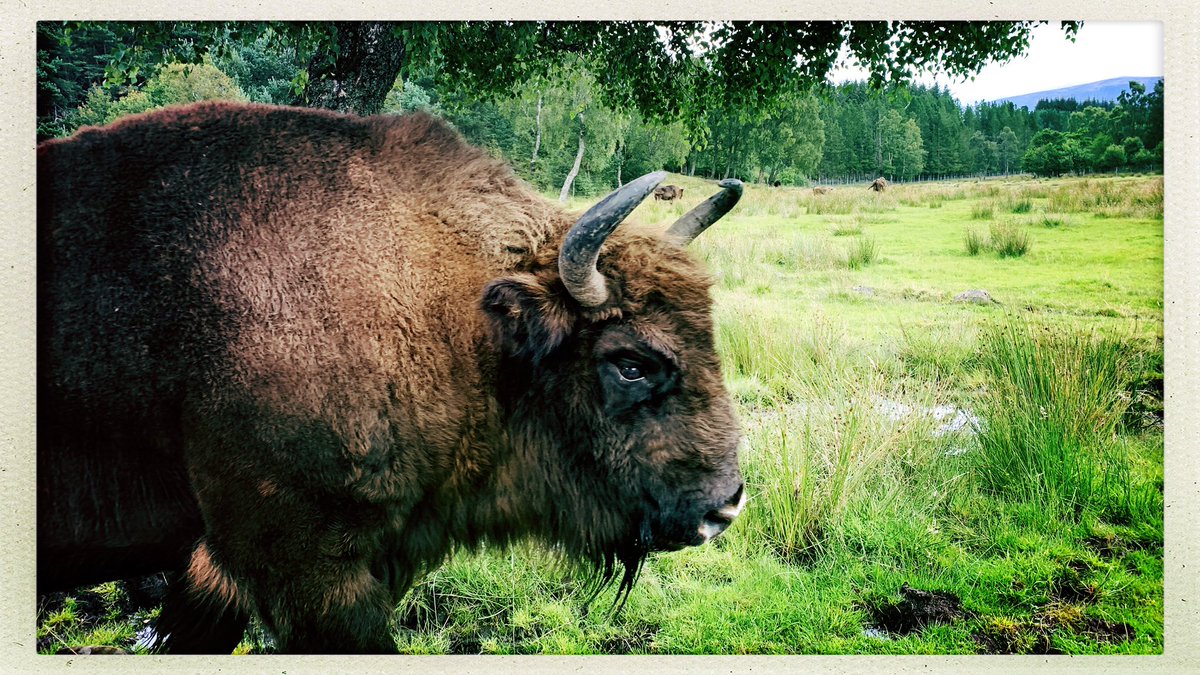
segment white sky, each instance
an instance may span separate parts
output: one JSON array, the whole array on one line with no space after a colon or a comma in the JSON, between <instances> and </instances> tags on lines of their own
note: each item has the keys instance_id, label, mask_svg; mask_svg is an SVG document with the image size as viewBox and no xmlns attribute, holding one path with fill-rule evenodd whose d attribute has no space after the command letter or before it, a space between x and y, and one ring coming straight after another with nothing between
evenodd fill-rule
<instances>
[{"instance_id":1,"label":"white sky","mask_svg":"<svg viewBox=\"0 0 1200 675\"><path fill-rule=\"evenodd\" d=\"M1163 75L1163 35L1161 22L1119 22L1085 21L1074 43L1066 40L1057 20L1033 29L1027 53L1004 64L992 63L984 67L972 80L952 80L944 75L918 77L920 83L947 86L960 103L967 104L1093 82L1118 77L1154 77ZM844 66L836 69L831 75L832 81L863 80L867 76L861 68Z\"/></svg>"}]
</instances>

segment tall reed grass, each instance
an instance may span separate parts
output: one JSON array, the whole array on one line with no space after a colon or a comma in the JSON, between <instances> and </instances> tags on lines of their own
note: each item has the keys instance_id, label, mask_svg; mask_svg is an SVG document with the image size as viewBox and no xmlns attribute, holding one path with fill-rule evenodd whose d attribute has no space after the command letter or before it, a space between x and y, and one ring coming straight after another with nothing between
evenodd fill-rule
<instances>
[{"instance_id":1,"label":"tall reed grass","mask_svg":"<svg viewBox=\"0 0 1200 675\"><path fill-rule=\"evenodd\" d=\"M715 338L726 379L733 394L744 402L775 406L792 401L796 398L795 388L821 379L825 371L840 371L849 369L856 358L855 350L846 337L820 316L808 317L798 322L794 316L772 312L766 304L757 303L749 307L718 308L716 315Z\"/></svg>"},{"instance_id":2,"label":"tall reed grass","mask_svg":"<svg viewBox=\"0 0 1200 675\"><path fill-rule=\"evenodd\" d=\"M691 246L706 263L711 274L726 288L750 287L771 282L776 274L812 270L827 270L847 267L845 249L835 243L829 235L812 235L800 232L776 232L766 231L757 236L726 237L718 236L707 239L698 239Z\"/></svg>"},{"instance_id":3,"label":"tall reed grass","mask_svg":"<svg viewBox=\"0 0 1200 675\"><path fill-rule=\"evenodd\" d=\"M1043 183L1031 183L1025 182L1016 185L1011 191L1012 198L1016 200L1035 199L1046 199L1051 195L1055 188L1051 185Z\"/></svg>"},{"instance_id":4,"label":"tall reed grass","mask_svg":"<svg viewBox=\"0 0 1200 675\"><path fill-rule=\"evenodd\" d=\"M1088 213L1106 217L1163 218L1163 183L1162 176L1142 179L1116 180L1087 180L1060 187L1049 195L1050 208L1055 211L1069 213Z\"/></svg>"},{"instance_id":5,"label":"tall reed grass","mask_svg":"<svg viewBox=\"0 0 1200 675\"><path fill-rule=\"evenodd\" d=\"M1046 214L1045 213L1034 219L1032 223L1043 227L1052 229L1067 226L1073 224L1071 220L1065 216Z\"/></svg>"},{"instance_id":6,"label":"tall reed grass","mask_svg":"<svg viewBox=\"0 0 1200 675\"><path fill-rule=\"evenodd\" d=\"M761 412L748 422L749 429L743 462L746 485L755 506L743 515L745 532L769 546L780 558L790 562L803 561L821 550L825 538L839 527L850 503L867 498L868 487L877 482L884 465L922 443L920 435L914 432L913 420L896 420L878 413L874 406L884 389L879 377L847 370L823 370L822 378L793 386L799 395L796 403Z\"/></svg>"},{"instance_id":7,"label":"tall reed grass","mask_svg":"<svg viewBox=\"0 0 1200 675\"><path fill-rule=\"evenodd\" d=\"M908 374L926 382L936 382L949 379L957 385L975 365L977 356L976 337L973 329L962 327L947 330L913 329L900 325L901 337L896 356Z\"/></svg>"},{"instance_id":8,"label":"tall reed grass","mask_svg":"<svg viewBox=\"0 0 1200 675\"><path fill-rule=\"evenodd\" d=\"M1033 203L1031 199L1025 197L1021 197L1011 202L1008 208L1013 214L1026 214L1031 212L1033 208Z\"/></svg>"},{"instance_id":9,"label":"tall reed grass","mask_svg":"<svg viewBox=\"0 0 1200 675\"><path fill-rule=\"evenodd\" d=\"M968 255L975 256L990 248L990 242L979 232L973 228L968 228L964 234L964 243L966 251Z\"/></svg>"},{"instance_id":10,"label":"tall reed grass","mask_svg":"<svg viewBox=\"0 0 1200 675\"><path fill-rule=\"evenodd\" d=\"M854 219L849 221L840 221L833 224L830 230L831 236L840 236L861 235L863 231L861 221Z\"/></svg>"},{"instance_id":11,"label":"tall reed grass","mask_svg":"<svg viewBox=\"0 0 1200 675\"><path fill-rule=\"evenodd\" d=\"M1013 223L995 223L990 228L990 246L1000 257L1017 257L1024 256L1030 250L1031 244L1030 237L1025 230Z\"/></svg>"},{"instance_id":12,"label":"tall reed grass","mask_svg":"<svg viewBox=\"0 0 1200 675\"><path fill-rule=\"evenodd\" d=\"M986 422L979 436L978 474L988 489L1009 493L1062 514L1077 516L1086 510L1145 517L1157 504L1151 490L1129 484L1130 466L1115 438L1129 400L1125 394L1130 375L1129 345L1117 339L1024 323L1013 317L982 331L979 361L985 376L985 391L978 409Z\"/></svg>"},{"instance_id":13,"label":"tall reed grass","mask_svg":"<svg viewBox=\"0 0 1200 675\"><path fill-rule=\"evenodd\" d=\"M991 220L994 216L994 204L985 202L982 202L972 207L971 218L978 220Z\"/></svg>"},{"instance_id":14,"label":"tall reed grass","mask_svg":"<svg viewBox=\"0 0 1200 675\"><path fill-rule=\"evenodd\" d=\"M944 184L938 183L926 184L906 185L895 188L900 203L907 206L920 207L939 208L943 206L945 202L965 199L975 196L976 189L974 186L957 183Z\"/></svg>"},{"instance_id":15,"label":"tall reed grass","mask_svg":"<svg viewBox=\"0 0 1200 675\"><path fill-rule=\"evenodd\" d=\"M847 248L847 268L854 270L860 269L876 259L878 252L874 238L867 236L863 236L855 239Z\"/></svg>"},{"instance_id":16,"label":"tall reed grass","mask_svg":"<svg viewBox=\"0 0 1200 675\"><path fill-rule=\"evenodd\" d=\"M848 193L841 192L821 195L813 195L802 199L801 203L805 206L806 212L810 215L849 214L855 212L858 200L851 197Z\"/></svg>"}]
</instances>

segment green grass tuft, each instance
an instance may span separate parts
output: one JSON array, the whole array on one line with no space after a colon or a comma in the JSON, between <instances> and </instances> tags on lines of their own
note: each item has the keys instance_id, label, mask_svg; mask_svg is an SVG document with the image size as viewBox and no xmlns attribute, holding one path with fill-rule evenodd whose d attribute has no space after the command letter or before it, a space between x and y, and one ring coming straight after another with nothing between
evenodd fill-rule
<instances>
[{"instance_id":1,"label":"green grass tuft","mask_svg":"<svg viewBox=\"0 0 1200 675\"><path fill-rule=\"evenodd\" d=\"M1001 257L1020 257L1027 254L1031 246L1030 238L1027 232L1018 225L1011 223L998 223L992 225L990 229L990 247Z\"/></svg>"},{"instance_id":2,"label":"green grass tuft","mask_svg":"<svg viewBox=\"0 0 1200 675\"><path fill-rule=\"evenodd\" d=\"M990 488L1009 491L1047 508L1077 516L1088 508L1124 518L1145 519L1158 505L1150 491L1132 486L1129 462L1115 438L1128 405L1127 386L1132 376L1129 346L1125 341L1023 323L1012 319L983 331L980 361L986 376L986 391L981 409L987 423L980 436L979 474Z\"/></svg>"},{"instance_id":3,"label":"green grass tuft","mask_svg":"<svg viewBox=\"0 0 1200 675\"><path fill-rule=\"evenodd\" d=\"M814 399L803 395L800 402L761 413L752 421L744 461L747 488L756 506L747 515L744 527L785 561L796 562L808 559L820 550L826 533L838 527L850 500L859 494L870 475L894 447L897 435L867 402L871 400L871 386L855 382L829 382L822 383L820 395L827 396L831 387L846 393L832 406L804 403Z\"/></svg>"},{"instance_id":4,"label":"green grass tuft","mask_svg":"<svg viewBox=\"0 0 1200 675\"><path fill-rule=\"evenodd\" d=\"M971 219L982 220L989 220L994 218L994 206L990 203L984 203L982 202L972 207L971 214Z\"/></svg>"},{"instance_id":5,"label":"green grass tuft","mask_svg":"<svg viewBox=\"0 0 1200 675\"><path fill-rule=\"evenodd\" d=\"M877 247L874 238L868 236L864 236L856 239L850 244L847 250L847 268L854 270L858 270L876 260L878 253Z\"/></svg>"},{"instance_id":6,"label":"green grass tuft","mask_svg":"<svg viewBox=\"0 0 1200 675\"><path fill-rule=\"evenodd\" d=\"M1033 222L1047 228L1055 228L1064 227L1070 225L1070 220L1062 216L1044 214Z\"/></svg>"},{"instance_id":7,"label":"green grass tuft","mask_svg":"<svg viewBox=\"0 0 1200 675\"><path fill-rule=\"evenodd\" d=\"M861 222L856 220L849 222L840 222L835 224L830 231L833 236L840 236L861 235L863 232Z\"/></svg>"},{"instance_id":8,"label":"green grass tuft","mask_svg":"<svg viewBox=\"0 0 1200 675\"><path fill-rule=\"evenodd\" d=\"M971 256L976 256L990 248L990 242L981 234L976 230L972 228L968 228L964 233L964 244L967 254Z\"/></svg>"}]
</instances>

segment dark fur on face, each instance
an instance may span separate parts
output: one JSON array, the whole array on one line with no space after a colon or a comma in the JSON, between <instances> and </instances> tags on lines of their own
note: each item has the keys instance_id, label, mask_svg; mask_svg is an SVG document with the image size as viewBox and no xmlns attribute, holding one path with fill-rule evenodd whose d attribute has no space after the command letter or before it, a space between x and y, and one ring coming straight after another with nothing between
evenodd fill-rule
<instances>
[{"instance_id":1,"label":"dark fur on face","mask_svg":"<svg viewBox=\"0 0 1200 675\"><path fill-rule=\"evenodd\" d=\"M735 449L740 436L714 351L708 278L680 247L623 225L607 240L597 267L608 281L608 300L597 308L579 305L558 279L557 250L573 220L430 116L357 118L301 109L210 103L150 113L38 148L38 579L42 591L169 568L182 574L159 620L167 652L228 652L251 614L261 617L285 652L391 652L390 610L413 581L456 547L537 537L594 566L599 587L618 579L618 599L626 597L648 552L702 543L726 526L743 499Z\"/></svg>"},{"instance_id":2,"label":"dark fur on face","mask_svg":"<svg viewBox=\"0 0 1200 675\"><path fill-rule=\"evenodd\" d=\"M583 309L569 297L558 278L552 246L536 258L525 272L489 283L482 305L492 318L493 341L503 347L498 379L499 399L506 409L514 443L535 448L562 448L539 460L543 472L562 462L562 491L549 495L548 510L567 501L571 514L585 513L589 508L618 516L610 522L600 517L582 529L569 522L565 531L549 530L542 535L567 543L577 554L595 562L604 580L614 580L617 562L624 567L618 597L627 594L647 553L701 542L692 529L704 514L687 500L708 492L707 509L728 498L740 483L734 448L740 438L714 353L707 278L682 251L656 238L619 232L611 238L599 266L609 280L609 301L600 307ZM577 487L581 476L597 478L593 489ZM693 492L680 494L680 485L693 485Z\"/></svg>"}]
</instances>

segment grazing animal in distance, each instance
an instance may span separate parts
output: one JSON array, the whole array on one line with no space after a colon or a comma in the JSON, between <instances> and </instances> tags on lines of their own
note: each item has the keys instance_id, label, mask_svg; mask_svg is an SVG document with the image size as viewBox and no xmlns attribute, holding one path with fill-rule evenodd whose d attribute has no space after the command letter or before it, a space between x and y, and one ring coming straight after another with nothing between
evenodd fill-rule
<instances>
[{"instance_id":1,"label":"grazing animal in distance","mask_svg":"<svg viewBox=\"0 0 1200 675\"><path fill-rule=\"evenodd\" d=\"M825 187L818 187L820 186L812 188L812 193L815 195L820 195L827 194L831 192L831 188Z\"/></svg>"},{"instance_id":2,"label":"grazing animal in distance","mask_svg":"<svg viewBox=\"0 0 1200 675\"><path fill-rule=\"evenodd\" d=\"M425 114L363 118L300 108L209 102L137 115L38 145L37 577L40 593L164 570L177 572L156 626L159 652L228 653L237 645L251 616L258 616L283 652L394 653L388 618L406 588L455 549L538 538L592 567L626 597L648 553L705 543L727 528L746 502L736 451L741 435L714 346L709 277L684 246L737 203L743 185L732 181L661 234L618 225L666 176L661 172L630 181L577 218L550 203L439 119Z\"/></svg>"},{"instance_id":3,"label":"grazing animal in distance","mask_svg":"<svg viewBox=\"0 0 1200 675\"><path fill-rule=\"evenodd\" d=\"M868 189L878 192L883 192L888 187L889 183L884 177L878 177L868 185Z\"/></svg>"},{"instance_id":4,"label":"grazing animal in distance","mask_svg":"<svg viewBox=\"0 0 1200 675\"><path fill-rule=\"evenodd\" d=\"M655 188L653 193L655 200L672 201L678 199L682 199L684 192L684 188L673 185L666 185Z\"/></svg>"}]
</instances>

